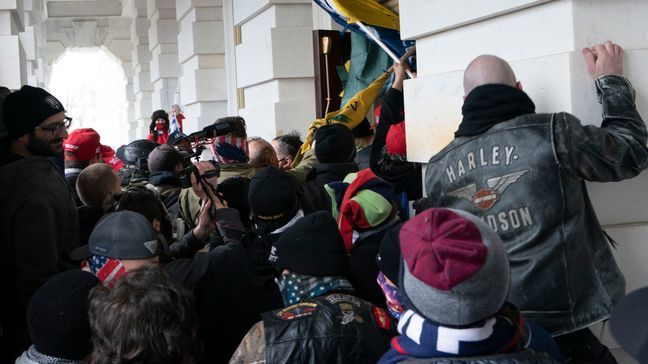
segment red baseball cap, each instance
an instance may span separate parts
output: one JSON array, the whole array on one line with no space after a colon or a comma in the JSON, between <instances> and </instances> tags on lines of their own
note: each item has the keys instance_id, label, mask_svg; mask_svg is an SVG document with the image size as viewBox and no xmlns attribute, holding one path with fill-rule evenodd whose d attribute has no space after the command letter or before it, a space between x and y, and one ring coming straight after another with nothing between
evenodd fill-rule
<instances>
[{"instance_id":1,"label":"red baseball cap","mask_svg":"<svg viewBox=\"0 0 648 364\"><path fill-rule=\"evenodd\" d=\"M93 129L89 128L83 128L72 131L64 142L65 159L68 160L83 161L87 161L91 160L101 153L102 151L99 134Z\"/></svg>"},{"instance_id":2,"label":"red baseball cap","mask_svg":"<svg viewBox=\"0 0 648 364\"><path fill-rule=\"evenodd\" d=\"M123 161L122 161L117 157L113 155L112 157L103 158L106 164L109 164L115 171L119 171L124 165Z\"/></svg>"},{"instance_id":3,"label":"red baseball cap","mask_svg":"<svg viewBox=\"0 0 648 364\"><path fill-rule=\"evenodd\" d=\"M115 156L115 151L110 146L106 145L100 145L100 149L102 157L104 160L111 157Z\"/></svg>"}]
</instances>

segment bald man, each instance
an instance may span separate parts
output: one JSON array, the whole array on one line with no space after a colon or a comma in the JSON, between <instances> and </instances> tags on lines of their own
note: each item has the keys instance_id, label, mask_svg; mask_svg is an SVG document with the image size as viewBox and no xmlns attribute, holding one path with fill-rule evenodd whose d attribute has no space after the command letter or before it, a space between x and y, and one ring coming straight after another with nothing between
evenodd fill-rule
<instances>
[{"instance_id":1,"label":"bald man","mask_svg":"<svg viewBox=\"0 0 648 364\"><path fill-rule=\"evenodd\" d=\"M635 93L629 81L622 76L622 49L611 41L583 50L587 70L593 79L603 108L602 126L583 126L577 118L567 113L535 114L535 107L507 62L492 55L480 55L468 65L464 75L465 100L462 108L463 118L453 141L428 162L425 181L432 206L443 206L466 210L480 217L499 233L508 251L512 278L509 300L518 306L526 316L540 324L554 336L569 362L615 363L606 346L602 346L587 327L596 322L607 319L611 308L624 293L625 281L611 253L608 240L598 221L587 194L584 181L616 181L636 176L648 166L647 130L635 106Z\"/></svg>"}]
</instances>

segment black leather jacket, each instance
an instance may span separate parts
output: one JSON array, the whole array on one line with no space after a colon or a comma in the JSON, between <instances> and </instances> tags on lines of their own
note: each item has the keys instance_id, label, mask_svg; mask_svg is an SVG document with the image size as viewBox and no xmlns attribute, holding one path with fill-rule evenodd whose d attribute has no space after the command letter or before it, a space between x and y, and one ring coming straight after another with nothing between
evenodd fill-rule
<instances>
[{"instance_id":1,"label":"black leather jacket","mask_svg":"<svg viewBox=\"0 0 648 364\"><path fill-rule=\"evenodd\" d=\"M293 306L263 314L263 321L265 329L266 351L266 363L375 363L389 347L389 341L395 333L394 323L385 311L363 300L345 293L334 293L326 296L314 298Z\"/></svg>"},{"instance_id":2,"label":"black leather jacket","mask_svg":"<svg viewBox=\"0 0 648 364\"><path fill-rule=\"evenodd\" d=\"M507 249L511 267L512 284L509 300L520 308L525 316L535 321L554 335L575 331L607 317L610 310L624 293L625 281L612 255L605 232L601 228L589 199L584 181L616 181L636 176L648 166L647 130L635 106L635 93L629 82L621 76L603 76L595 81L603 111L602 127L582 126L575 117L567 113L549 114L529 114L499 123L478 136L457 138L429 161L426 173L426 188L433 206L444 206L466 210L480 217L499 233Z\"/></svg>"},{"instance_id":3,"label":"black leather jacket","mask_svg":"<svg viewBox=\"0 0 648 364\"><path fill-rule=\"evenodd\" d=\"M453 358L449 357L443 358L419 359L410 359L400 363L417 364L496 364L551 364L558 363L545 353L537 353L531 350L524 350L524 351L513 353L488 356L476 357Z\"/></svg>"}]
</instances>

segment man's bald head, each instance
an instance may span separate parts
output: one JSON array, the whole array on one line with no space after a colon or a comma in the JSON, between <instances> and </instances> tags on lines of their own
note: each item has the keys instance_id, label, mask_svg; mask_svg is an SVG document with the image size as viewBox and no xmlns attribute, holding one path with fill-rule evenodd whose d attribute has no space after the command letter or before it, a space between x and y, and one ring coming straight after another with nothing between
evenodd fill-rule
<instances>
[{"instance_id":1,"label":"man's bald head","mask_svg":"<svg viewBox=\"0 0 648 364\"><path fill-rule=\"evenodd\" d=\"M504 60L496 56L490 55L481 55L471 61L464 73L464 91L466 96L476 87L487 84L502 84L517 87L517 79L510 65Z\"/></svg>"}]
</instances>

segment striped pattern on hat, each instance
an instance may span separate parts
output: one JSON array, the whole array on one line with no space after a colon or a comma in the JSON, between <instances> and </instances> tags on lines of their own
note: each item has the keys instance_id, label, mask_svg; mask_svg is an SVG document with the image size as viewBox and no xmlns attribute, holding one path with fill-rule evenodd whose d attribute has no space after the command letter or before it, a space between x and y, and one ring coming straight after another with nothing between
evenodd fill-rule
<instances>
[{"instance_id":1,"label":"striped pattern on hat","mask_svg":"<svg viewBox=\"0 0 648 364\"><path fill-rule=\"evenodd\" d=\"M404 224L399 235L402 258L400 281L400 286L409 302L408 308L413 308L431 321L446 326L461 326L470 325L495 315L504 306L510 285L510 270L506 252L500 237L479 218L465 211L439 208L433 208L424 211Z\"/></svg>"}]
</instances>

